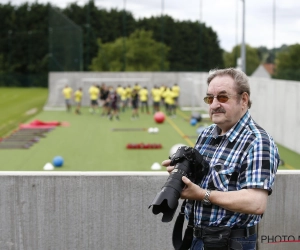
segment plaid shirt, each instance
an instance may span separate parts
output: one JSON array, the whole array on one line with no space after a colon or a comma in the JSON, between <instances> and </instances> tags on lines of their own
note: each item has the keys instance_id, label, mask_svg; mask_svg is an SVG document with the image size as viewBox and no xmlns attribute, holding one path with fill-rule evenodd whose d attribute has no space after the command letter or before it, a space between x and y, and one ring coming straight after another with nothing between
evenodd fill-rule
<instances>
[{"instance_id":1,"label":"plaid shirt","mask_svg":"<svg viewBox=\"0 0 300 250\"><path fill-rule=\"evenodd\" d=\"M195 147L209 164L210 168L208 173L199 184L202 188L216 190L226 192L239 190L247 188L252 189L266 189L271 194L274 181L279 161L278 150L272 138L267 132L254 122L248 111L238 122L235 126L228 131L225 135L219 135L220 130L215 124L210 126L201 133L196 143ZM243 214L226 210L216 205L206 206L201 203L201 201L196 201L194 212L194 226L218 226L241 227L249 227L257 224L261 220L261 215ZM191 208L189 202L186 207L186 212L187 218Z\"/></svg>"}]
</instances>

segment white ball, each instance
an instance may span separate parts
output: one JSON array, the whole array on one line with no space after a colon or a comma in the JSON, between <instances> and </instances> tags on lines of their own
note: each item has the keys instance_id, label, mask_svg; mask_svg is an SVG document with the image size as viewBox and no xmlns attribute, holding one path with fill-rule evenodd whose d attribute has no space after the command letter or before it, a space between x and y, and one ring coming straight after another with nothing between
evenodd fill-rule
<instances>
[{"instance_id":1,"label":"white ball","mask_svg":"<svg viewBox=\"0 0 300 250\"><path fill-rule=\"evenodd\" d=\"M152 167L151 165L151 170L160 170L161 169L161 165L159 163L155 162L156 163L153 163Z\"/></svg>"},{"instance_id":2,"label":"white ball","mask_svg":"<svg viewBox=\"0 0 300 250\"><path fill-rule=\"evenodd\" d=\"M50 169L50 171L54 169L54 166L50 163L46 163L44 167L43 168L44 170L49 171Z\"/></svg>"},{"instance_id":3,"label":"white ball","mask_svg":"<svg viewBox=\"0 0 300 250\"><path fill-rule=\"evenodd\" d=\"M148 133L153 133L154 132L152 127L148 128Z\"/></svg>"},{"instance_id":4,"label":"white ball","mask_svg":"<svg viewBox=\"0 0 300 250\"><path fill-rule=\"evenodd\" d=\"M176 153L177 149L182 146L187 146L183 144L178 143L180 144L176 144L172 146L169 152L169 156L171 156Z\"/></svg>"},{"instance_id":5,"label":"white ball","mask_svg":"<svg viewBox=\"0 0 300 250\"><path fill-rule=\"evenodd\" d=\"M153 128L153 133L158 133L159 131L160 130L156 127Z\"/></svg>"}]
</instances>

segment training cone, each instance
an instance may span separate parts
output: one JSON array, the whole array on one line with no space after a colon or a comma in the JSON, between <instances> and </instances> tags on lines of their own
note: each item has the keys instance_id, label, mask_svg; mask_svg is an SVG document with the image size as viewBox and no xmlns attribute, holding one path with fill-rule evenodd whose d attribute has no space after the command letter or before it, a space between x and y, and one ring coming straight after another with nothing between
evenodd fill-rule
<instances>
[{"instance_id":1,"label":"training cone","mask_svg":"<svg viewBox=\"0 0 300 250\"><path fill-rule=\"evenodd\" d=\"M50 163L46 163L44 167L43 168L44 170L49 171L54 169L54 166Z\"/></svg>"},{"instance_id":2,"label":"training cone","mask_svg":"<svg viewBox=\"0 0 300 250\"><path fill-rule=\"evenodd\" d=\"M159 163L155 162L156 163L153 163L152 167L151 165L151 170L160 170L161 169L161 165Z\"/></svg>"}]
</instances>

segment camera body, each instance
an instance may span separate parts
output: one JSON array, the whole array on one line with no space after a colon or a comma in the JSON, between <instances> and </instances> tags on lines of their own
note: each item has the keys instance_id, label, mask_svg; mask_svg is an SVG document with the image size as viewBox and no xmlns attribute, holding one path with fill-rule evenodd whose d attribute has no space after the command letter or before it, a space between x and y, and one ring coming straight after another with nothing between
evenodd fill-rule
<instances>
[{"instance_id":1,"label":"camera body","mask_svg":"<svg viewBox=\"0 0 300 250\"><path fill-rule=\"evenodd\" d=\"M182 180L182 176L186 176L188 178L193 182L198 181L204 176L210 166L203 160L203 156L195 149L191 147L183 146L178 148L176 152L170 157L170 166L174 166L174 168L160 192L157 194L152 203L149 207L153 206L152 212L155 214L163 213L162 221L167 222L171 221L177 208L178 204L178 200L183 189L185 185Z\"/></svg>"}]
</instances>

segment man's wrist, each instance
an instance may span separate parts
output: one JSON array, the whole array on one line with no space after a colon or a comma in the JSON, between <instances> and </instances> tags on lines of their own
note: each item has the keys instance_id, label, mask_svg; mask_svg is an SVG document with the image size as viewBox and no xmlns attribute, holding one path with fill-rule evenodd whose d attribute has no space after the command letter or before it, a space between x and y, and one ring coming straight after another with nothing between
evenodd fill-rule
<instances>
[{"instance_id":1,"label":"man's wrist","mask_svg":"<svg viewBox=\"0 0 300 250\"><path fill-rule=\"evenodd\" d=\"M205 205L211 205L210 199L209 199L211 194L211 190L210 189L206 189L205 192L204 199L203 197L202 203Z\"/></svg>"}]
</instances>

